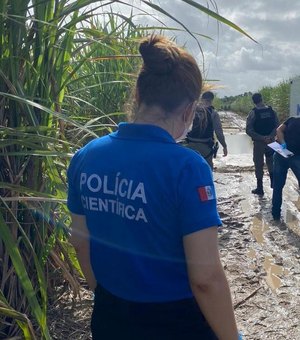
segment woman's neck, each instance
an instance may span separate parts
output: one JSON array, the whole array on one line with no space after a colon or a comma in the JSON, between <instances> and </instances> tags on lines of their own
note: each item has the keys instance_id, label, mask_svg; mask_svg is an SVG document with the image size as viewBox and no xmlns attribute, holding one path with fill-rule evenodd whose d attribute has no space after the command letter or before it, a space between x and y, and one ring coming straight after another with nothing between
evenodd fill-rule
<instances>
[{"instance_id":1,"label":"woman's neck","mask_svg":"<svg viewBox=\"0 0 300 340\"><path fill-rule=\"evenodd\" d=\"M133 123L140 124L148 124L158 126L166 130L170 133L172 134L170 130L171 129L172 130L174 123L174 119L167 116L169 115L159 107L155 106L147 107L145 105L141 105L139 109L134 118Z\"/></svg>"},{"instance_id":2,"label":"woman's neck","mask_svg":"<svg viewBox=\"0 0 300 340\"><path fill-rule=\"evenodd\" d=\"M186 126L189 122L188 118L187 121L185 116L188 109L192 114L193 110L189 108L190 104L188 103L184 103L171 112L168 112L157 106L148 106L141 104L134 118L133 123L140 124L149 124L154 125L160 127L165 130L175 139L182 135ZM190 115L192 122L192 115Z\"/></svg>"}]
</instances>

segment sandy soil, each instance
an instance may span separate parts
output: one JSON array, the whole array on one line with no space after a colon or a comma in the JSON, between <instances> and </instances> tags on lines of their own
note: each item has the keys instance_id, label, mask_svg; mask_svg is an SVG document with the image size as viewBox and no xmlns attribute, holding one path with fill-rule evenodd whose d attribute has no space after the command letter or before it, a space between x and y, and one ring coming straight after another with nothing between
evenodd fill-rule
<instances>
[{"instance_id":1,"label":"sandy soil","mask_svg":"<svg viewBox=\"0 0 300 340\"><path fill-rule=\"evenodd\" d=\"M250 194L255 185L251 151L251 143L244 134L245 121L234 114L222 113L223 124L228 142L229 153L228 157L222 157L221 147L215 162L214 178L218 197L219 209L223 224L219 231L221 257L231 289L238 326L245 339L281 339L300 340L300 334L300 199L296 181L290 173L284 191L283 218L278 222L273 221L270 213L272 192L269 186L269 180L266 175L264 180L265 194L262 198ZM49 323L53 339L90 339L89 328L92 300L91 293L82 287L82 297L73 301L67 293L50 308L49 315Z\"/></svg>"}]
</instances>

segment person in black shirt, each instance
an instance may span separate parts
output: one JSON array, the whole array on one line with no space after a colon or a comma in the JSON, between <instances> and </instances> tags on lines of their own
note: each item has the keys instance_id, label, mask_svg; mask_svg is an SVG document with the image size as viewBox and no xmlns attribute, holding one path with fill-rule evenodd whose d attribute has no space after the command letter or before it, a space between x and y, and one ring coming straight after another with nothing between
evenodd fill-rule
<instances>
[{"instance_id":1,"label":"person in black shirt","mask_svg":"<svg viewBox=\"0 0 300 340\"><path fill-rule=\"evenodd\" d=\"M290 168L293 172L297 178L299 187L300 187L300 117L291 117L282 124L277 128L277 141L281 144L283 148L286 148L295 154L293 157L285 158L276 152L274 155L274 175L273 184L272 207L272 214L274 219L276 220L280 219L281 208L282 202L282 193L286 180L288 169Z\"/></svg>"},{"instance_id":2,"label":"person in black shirt","mask_svg":"<svg viewBox=\"0 0 300 340\"><path fill-rule=\"evenodd\" d=\"M263 101L261 93L256 93L251 97L255 106L250 112L247 118L246 127L246 133L253 139L253 158L255 169L255 173L257 181L257 187L252 192L253 194L264 195L263 186L263 178L264 156L265 157L272 188L273 170L273 150L267 145L275 140L276 130L279 124L277 113L270 106L266 106Z\"/></svg>"}]
</instances>

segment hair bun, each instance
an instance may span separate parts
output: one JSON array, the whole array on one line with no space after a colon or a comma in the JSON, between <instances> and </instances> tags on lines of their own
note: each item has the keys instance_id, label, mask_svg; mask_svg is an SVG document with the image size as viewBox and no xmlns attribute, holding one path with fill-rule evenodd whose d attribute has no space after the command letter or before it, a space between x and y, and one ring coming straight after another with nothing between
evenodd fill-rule
<instances>
[{"instance_id":1,"label":"hair bun","mask_svg":"<svg viewBox=\"0 0 300 340\"><path fill-rule=\"evenodd\" d=\"M155 74L166 74L172 72L175 67L176 67L179 55L179 52L177 46L167 39L161 36L154 36L152 35L142 41L140 45L139 50L142 56L144 63L144 67Z\"/></svg>"}]
</instances>

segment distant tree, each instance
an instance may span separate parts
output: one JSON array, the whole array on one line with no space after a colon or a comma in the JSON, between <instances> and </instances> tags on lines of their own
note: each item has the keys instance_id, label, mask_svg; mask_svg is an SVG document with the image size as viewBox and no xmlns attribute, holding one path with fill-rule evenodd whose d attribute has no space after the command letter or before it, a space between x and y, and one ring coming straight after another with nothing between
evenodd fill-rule
<instances>
[{"instance_id":1,"label":"distant tree","mask_svg":"<svg viewBox=\"0 0 300 340\"><path fill-rule=\"evenodd\" d=\"M214 100L213 104L214 106L217 110L223 109L222 108L222 101L216 94Z\"/></svg>"},{"instance_id":2,"label":"distant tree","mask_svg":"<svg viewBox=\"0 0 300 340\"><path fill-rule=\"evenodd\" d=\"M260 92L262 95L265 103L271 106L278 114L281 122L289 116L289 102L290 84L290 80L284 80L277 85L273 87L269 86L265 86L254 92ZM218 103L223 110L227 110L232 111L238 113L242 115L246 115L250 111L253 106L252 97L253 92L247 92L234 96L227 96L219 99L220 103Z\"/></svg>"}]
</instances>

